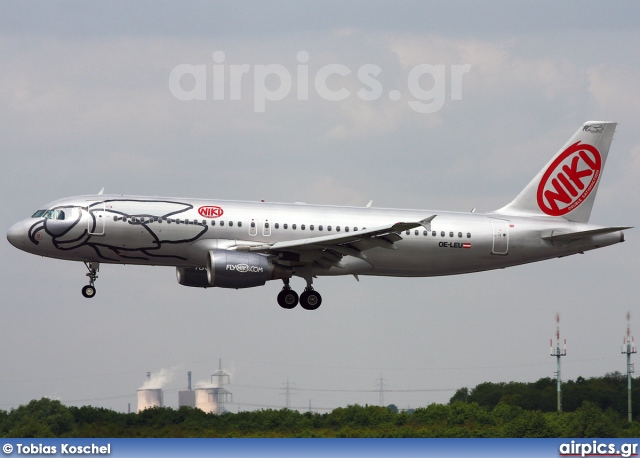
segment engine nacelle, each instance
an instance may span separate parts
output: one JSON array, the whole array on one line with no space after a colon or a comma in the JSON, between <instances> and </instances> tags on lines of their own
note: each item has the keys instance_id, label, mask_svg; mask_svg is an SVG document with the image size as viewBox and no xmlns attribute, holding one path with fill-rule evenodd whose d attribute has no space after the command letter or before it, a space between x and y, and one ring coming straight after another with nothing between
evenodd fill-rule
<instances>
[{"instance_id":1,"label":"engine nacelle","mask_svg":"<svg viewBox=\"0 0 640 458\"><path fill-rule=\"evenodd\" d=\"M185 286L196 287L210 287L208 280L207 269L203 267L176 267L176 274L178 283Z\"/></svg>"},{"instance_id":2,"label":"engine nacelle","mask_svg":"<svg viewBox=\"0 0 640 458\"><path fill-rule=\"evenodd\" d=\"M274 264L264 255L226 250L212 250L207 253L207 267L176 267L176 274L178 283L185 286L206 288L211 287L234 288L238 289L265 285L268 280L291 278L293 271L289 268Z\"/></svg>"},{"instance_id":3,"label":"engine nacelle","mask_svg":"<svg viewBox=\"0 0 640 458\"><path fill-rule=\"evenodd\" d=\"M209 286L227 288L245 288L265 285L267 280L290 278L293 272L291 268L281 266L272 263L267 256L259 254L226 250L212 250L208 252L206 272Z\"/></svg>"}]
</instances>

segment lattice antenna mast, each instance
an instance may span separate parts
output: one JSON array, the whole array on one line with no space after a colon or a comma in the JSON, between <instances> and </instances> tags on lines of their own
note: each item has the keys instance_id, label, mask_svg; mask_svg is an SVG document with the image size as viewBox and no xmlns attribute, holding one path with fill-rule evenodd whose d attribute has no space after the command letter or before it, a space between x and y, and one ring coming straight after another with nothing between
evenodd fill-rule
<instances>
[{"instance_id":1,"label":"lattice antenna mast","mask_svg":"<svg viewBox=\"0 0 640 458\"><path fill-rule=\"evenodd\" d=\"M216 414L222 414L226 412L225 406L225 402L229 402L228 399L230 396L232 403L232 393L223 387L226 379L227 384L230 384L230 375L222 370L222 363L220 357L219 362L219 367L218 371L214 372L211 377L211 383L214 384L214 378L218 379L217 380L216 387L214 390L214 396L216 404Z\"/></svg>"},{"instance_id":2,"label":"lattice antenna mast","mask_svg":"<svg viewBox=\"0 0 640 458\"><path fill-rule=\"evenodd\" d=\"M631 374L634 373L634 366L631 362L631 355L637 352L635 345L634 338L631 334L630 327L630 312L627 312L627 330L626 335L623 340L622 354L627 354L627 370L628 392L628 421L632 423L632 378Z\"/></svg>"},{"instance_id":3,"label":"lattice antenna mast","mask_svg":"<svg viewBox=\"0 0 640 458\"><path fill-rule=\"evenodd\" d=\"M560 359L562 356L566 356L566 339L564 339L564 348L561 350L560 330L559 325L560 318L559 314L556 314L556 345L555 350L553 344L553 339L550 339L550 352L551 356L555 356L557 359L557 408L558 412L562 412L561 378L561 364Z\"/></svg>"},{"instance_id":4,"label":"lattice antenna mast","mask_svg":"<svg viewBox=\"0 0 640 458\"><path fill-rule=\"evenodd\" d=\"M377 379L377 386L379 390L379 404L380 406L384 406L384 388L388 385L384 383L387 380L383 378L381 373L381 375L379 379Z\"/></svg>"}]
</instances>

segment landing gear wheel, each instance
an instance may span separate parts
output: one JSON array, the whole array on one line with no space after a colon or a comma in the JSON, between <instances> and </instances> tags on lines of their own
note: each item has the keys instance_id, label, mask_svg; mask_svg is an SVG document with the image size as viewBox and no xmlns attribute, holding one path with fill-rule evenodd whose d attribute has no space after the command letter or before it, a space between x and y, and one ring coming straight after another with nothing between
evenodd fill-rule
<instances>
[{"instance_id":1,"label":"landing gear wheel","mask_svg":"<svg viewBox=\"0 0 640 458\"><path fill-rule=\"evenodd\" d=\"M300 303L302 307L306 310L315 310L321 305L322 301L321 295L314 290L305 290L300 297Z\"/></svg>"},{"instance_id":2,"label":"landing gear wheel","mask_svg":"<svg viewBox=\"0 0 640 458\"><path fill-rule=\"evenodd\" d=\"M84 263L88 270L88 272L86 275L89 279L89 284L82 288L82 295L86 298L92 298L96 295L96 290L94 284L98 276L97 274L99 270L99 263L95 262L84 262Z\"/></svg>"},{"instance_id":3,"label":"landing gear wheel","mask_svg":"<svg viewBox=\"0 0 640 458\"><path fill-rule=\"evenodd\" d=\"M298 294L291 289L283 289L278 295L277 299L279 305L283 308L287 309L291 309L295 308L298 303Z\"/></svg>"},{"instance_id":4,"label":"landing gear wheel","mask_svg":"<svg viewBox=\"0 0 640 458\"><path fill-rule=\"evenodd\" d=\"M92 298L95 296L96 292L95 287L91 285L87 285L82 288L82 295L86 298Z\"/></svg>"}]
</instances>

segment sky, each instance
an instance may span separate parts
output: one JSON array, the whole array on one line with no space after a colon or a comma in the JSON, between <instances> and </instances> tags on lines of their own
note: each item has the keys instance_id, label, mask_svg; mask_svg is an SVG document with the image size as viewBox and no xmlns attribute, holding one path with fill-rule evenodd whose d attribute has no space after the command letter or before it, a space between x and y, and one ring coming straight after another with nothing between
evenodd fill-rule
<instances>
[{"instance_id":1,"label":"sky","mask_svg":"<svg viewBox=\"0 0 640 458\"><path fill-rule=\"evenodd\" d=\"M640 226L640 151L640 32L637 2L543 1L531 2L326 1L220 2L188 1L0 2L0 119L2 231L55 199L99 192L121 194L365 206L463 211L490 211L508 204L583 123L593 119L619 122L590 221L605 226ZM322 277L314 282L324 301L315 312L281 309L275 301L282 282L241 290L187 288L177 284L174 268L101 265L95 299L82 298L86 269L79 263L35 257L1 242L0 409L8 410L46 396L74 406L90 405L124 411L136 409L136 393L150 372L162 380L165 405L174 408L192 370L194 386L208 383L219 362L230 376L231 412L285 406L288 379L291 408L323 412L351 404L379 404L382 383L384 403L410 409L448 401L457 389L485 382L530 382L555 375L556 364L547 347L560 315L561 338L567 338L567 356L562 358L562 377L566 380L626 371L626 360L620 351L630 311L632 332L640 338L638 233L631 228L624 243L570 257L483 273L429 278ZM305 281L294 277L291 286L302 291Z\"/></svg>"}]
</instances>

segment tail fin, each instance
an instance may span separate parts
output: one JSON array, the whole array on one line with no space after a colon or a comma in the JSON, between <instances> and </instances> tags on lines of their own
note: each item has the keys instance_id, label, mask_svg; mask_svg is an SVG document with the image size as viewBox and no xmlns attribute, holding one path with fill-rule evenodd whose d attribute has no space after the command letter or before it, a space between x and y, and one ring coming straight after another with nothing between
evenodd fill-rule
<instances>
[{"instance_id":1,"label":"tail fin","mask_svg":"<svg viewBox=\"0 0 640 458\"><path fill-rule=\"evenodd\" d=\"M571 221L586 223L588 221L617 123L609 122L589 121L583 125L512 202L500 209L495 213L514 215L563 217Z\"/></svg>"}]
</instances>

